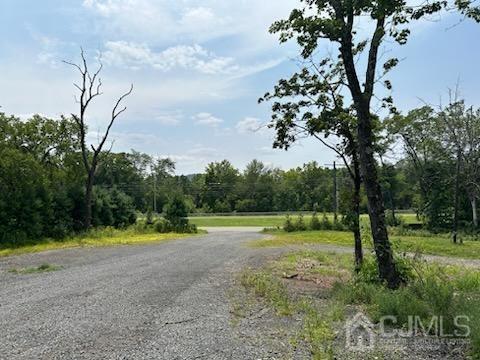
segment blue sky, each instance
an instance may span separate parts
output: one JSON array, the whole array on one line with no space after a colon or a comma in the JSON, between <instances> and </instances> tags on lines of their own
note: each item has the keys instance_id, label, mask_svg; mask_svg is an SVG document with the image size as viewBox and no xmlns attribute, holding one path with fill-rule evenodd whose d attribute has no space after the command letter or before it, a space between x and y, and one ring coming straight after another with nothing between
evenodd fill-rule
<instances>
[{"instance_id":1,"label":"blue sky","mask_svg":"<svg viewBox=\"0 0 480 360\"><path fill-rule=\"evenodd\" d=\"M75 90L72 84L77 74L60 60L78 60L79 47L83 46L93 63L100 50L105 66L103 77L105 95L92 107L89 115L90 141L95 142L99 131L105 126L112 103L132 82L135 86L134 94L127 100L128 110L115 125L112 136L115 151L127 151L132 148L158 156L170 156L176 161L178 174L202 171L207 163L227 158L240 168L254 158L285 169L315 160L321 164L333 161L334 156L314 140L306 140L286 151L271 150L272 132L261 127L269 120L269 105L257 105L257 98L272 88L278 78L289 76L296 68L297 49L294 44L278 45L276 37L268 34L268 27L276 19L286 17L298 0L244 0L240 1L206 0L1 0L0 5L0 66L2 77L0 103L3 111L25 117L37 113L55 117L77 111L73 97ZM459 20L453 15L444 15L440 18L415 25L409 44L400 48L386 44L389 56L396 56L403 60L390 77L394 86L393 96L398 107L404 111L427 102L436 103L445 98L446 90L460 81L462 94L469 104L479 106L480 25L468 21L452 27ZM329 50L328 45L321 45L320 52Z\"/></svg>"}]
</instances>

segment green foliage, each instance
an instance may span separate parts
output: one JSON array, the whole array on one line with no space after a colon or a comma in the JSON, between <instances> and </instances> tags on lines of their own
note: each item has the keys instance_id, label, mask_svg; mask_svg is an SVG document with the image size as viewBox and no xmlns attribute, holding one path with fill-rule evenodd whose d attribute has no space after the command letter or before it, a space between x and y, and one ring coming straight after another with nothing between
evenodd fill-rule
<instances>
[{"instance_id":1,"label":"green foliage","mask_svg":"<svg viewBox=\"0 0 480 360\"><path fill-rule=\"evenodd\" d=\"M308 223L306 223L302 214L298 215L294 221L291 216L287 215L284 222L283 226L283 230L287 232L300 232L312 230L326 230L345 231L346 227L341 223L337 221L332 221L328 218L326 214L323 215L322 221L319 220L318 216L315 212Z\"/></svg>"},{"instance_id":2,"label":"green foliage","mask_svg":"<svg viewBox=\"0 0 480 360\"><path fill-rule=\"evenodd\" d=\"M478 287L480 276L480 272L457 268L452 269L433 265L415 263L415 275L411 275L410 281L404 286L396 290L391 290L374 281L375 277L364 274L360 276L355 276L352 281L345 284L338 283L335 288L334 295L337 300L349 304L354 304L366 306L369 313L373 320L377 321L384 316L395 316L397 320L395 327L406 327L409 323L409 318L416 315L427 328L432 320L432 316L442 317L442 326L444 333L454 334L456 327L454 320L458 316L467 316L469 320L468 324L471 330L470 336L473 354L477 354L480 349L480 329ZM373 261L367 261L362 271L375 274Z\"/></svg>"},{"instance_id":3,"label":"green foliage","mask_svg":"<svg viewBox=\"0 0 480 360\"><path fill-rule=\"evenodd\" d=\"M321 226L321 230L331 230L332 228L332 224L328 217L327 217L326 213L324 213L322 219Z\"/></svg>"},{"instance_id":4,"label":"green foliage","mask_svg":"<svg viewBox=\"0 0 480 360\"><path fill-rule=\"evenodd\" d=\"M146 217L146 224L149 225L153 225L154 223L153 213L151 209L150 208L147 210Z\"/></svg>"},{"instance_id":5,"label":"green foliage","mask_svg":"<svg viewBox=\"0 0 480 360\"><path fill-rule=\"evenodd\" d=\"M322 224L319 219L317 213L315 212L312 216L309 227L310 227L311 230L321 230L322 228Z\"/></svg>"},{"instance_id":6,"label":"green foliage","mask_svg":"<svg viewBox=\"0 0 480 360\"><path fill-rule=\"evenodd\" d=\"M187 224L189 223L181 224L174 224L167 220L163 219L160 219L155 222L154 227L156 232L163 234L171 233L186 234L193 234L198 232L197 227L193 224Z\"/></svg>"},{"instance_id":7,"label":"green foliage","mask_svg":"<svg viewBox=\"0 0 480 360\"><path fill-rule=\"evenodd\" d=\"M289 232L297 231L296 230L295 224L292 221L291 217L288 214L285 219L285 222L283 226L284 231Z\"/></svg>"},{"instance_id":8,"label":"green foliage","mask_svg":"<svg viewBox=\"0 0 480 360\"><path fill-rule=\"evenodd\" d=\"M178 195L174 195L165 207L164 211L165 215L165 219L169 222L174 226L184 226L188 224L188 211L186 203L182 197Z\"/></svg>"},{"instance_id":9,"label":"green foliage","mask_svg":"<svg viewBox=\"0 0 480 360\"><path fill-rule=\"evenodd\" d=\"M92 220L94 226L112 226L116 228L124 228L136 222L136 212L131 198L124 193L115 188L112 189L108 189L96 187L94 193L94 202L92 212L93 217Z\"/></svg>"},{"instance_id":10,"label":"green foliage","mask_svg":"<svg viewBox=\"0 0 480 360\"><path fill-rule=\"evenodd\" d=\"M165 219L160 219L155 222L155 228L157 232L162 233L168 233L172 232L179 233L196 233L197 229L195 225L189 223L188 216L188 212L187 205L185 201L180 195L177 194L173 196L165 207L164 211L165 215Z\"/></svg>"},{"instance_id":11,"label":"green foliage","mask_svg":"<svg viewBox=\"0 0 480 360\"><path fill-rule=\"evenodd\" d=\"M307 226L305 224L303 217L303 215L299 215L297 218L297 219L294 226L295 226L296 231L305 231L307 230Z\"/></svg>"},{"instance_id":12,"label":"green foliage","mask_svg":"<svg viewBox=\"0 0 480 360\"><path fill-rule=\"evenodd\" d=\"M61 269L61 267L59 266L54 265L46 263L45 263L35 267L30 267L18 269L16 268L10 269L9 272L16 274L28 274L39 273L55 271Z\"/></svg>"},{"instance_id":13,"label":"green foliage","mask_svg":"<svg viewBox=\"0 0 480 360\"><path fill-rule=\"evenodd\" d=\"M292 305L289 299L287 291L285 287L279 279L266 272L255 272L251 270L243 272L240 279L242 285L253 290L255 295L266 299L266 300L276 311L280 315L289 315L292 313L293 309Z\"/></svg>"},{"instance_id":14,"label":"green foliage","mask_svg":"<svg viewBox=\"0 0 480 360\"><path fill-rule=\"evenodd\" d=\"M52 218L52 211L51 206L52 198L51 185L41 167L32 156L13 149L0 150L0 219L0 243L15 243L24 241L30 238L40 237L48 232L48 227Z\"/></svg>"}]
</instances>

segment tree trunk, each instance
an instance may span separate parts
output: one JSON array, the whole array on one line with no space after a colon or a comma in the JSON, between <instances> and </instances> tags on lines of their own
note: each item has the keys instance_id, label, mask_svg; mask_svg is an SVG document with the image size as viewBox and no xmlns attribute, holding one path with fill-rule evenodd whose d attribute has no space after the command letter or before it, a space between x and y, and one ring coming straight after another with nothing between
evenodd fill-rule
<instances>
[{"instance_id":1,"label":"tree trunk","mask_svg":"<svg viewBox=\"0 0 480 360\"><path fill-rule=\"evenodd\" d=\"M89 171L86 182L85 196L84 203L85 201L84 218L84 229L87 230L91 228L92 222L92 209L93 195L94 175L94 171Z\"/></svg>"},{"instance_id":2,"label":"tree trunk","mask_svg":"<svg viewBox=\"0 0 480 360\"><path fill-rule=\"evenodd\" d=\"M472 214L473 224L475 229L479 228L478 227L478 218L477 213L476 198L474 195L471 200Z\"/></svg>"},{"instance_id":3,"label":"tree trunk","mask_svg":"<svg viewBox=\"0 0 480 360\"><path fill-rule=\"evenodd\" d=\"M455 244L458 242L458 227L459 203L460 181L461 159L461 152L459 149L457 153L456 168L455 180L454 199L454 214L452 234L452 239Z\"/></svg>"},{"instance_id":4,"label":"tree trunk","mask_svg":"<svg viewBox=\"0 0 480 360\"><path fill-rule=\"evenodd\" d=\"M398 272L395 264L386 226L384 205L381 188L378 179L376 166L374 156L374 151L372 142L373 136L371 125L371 116L368 108L368 104L357 103L358 135L361 174L367 195L369 214L375 251L377 259L380 279L386 282L388 287L393 289L398 288L401 282L401 278Z\"/></svg>"},{"instance_id":5,"label":"tree trunk","mask_svg":"<svg viewBox=\"0 0 480 360\"><path fill-rule=\"evenodd\" d=\"M393 223L396 227L399 224L396 217L395 207L396 207L394 196L390 188L389 190L390 201L392 216ZM391 186L390 187L391 189Z\"/></svg>"},{"instance_id":6,"label":"tree trunk","mask_svg":"<svg viewBox=\"0 0 480 360\"><path fill-rule=\"evenodd\" d=\"M358 273L362 267L363 261L363 253L361 237L360 226L360 197L361 183L360 170L358 162L355 155L354 160L354 171L355 175L353 181L354 179L354 187L353 206L354 214L353 225L353 229L355 244L355 269Z\"/></svg>"}]
</instances>

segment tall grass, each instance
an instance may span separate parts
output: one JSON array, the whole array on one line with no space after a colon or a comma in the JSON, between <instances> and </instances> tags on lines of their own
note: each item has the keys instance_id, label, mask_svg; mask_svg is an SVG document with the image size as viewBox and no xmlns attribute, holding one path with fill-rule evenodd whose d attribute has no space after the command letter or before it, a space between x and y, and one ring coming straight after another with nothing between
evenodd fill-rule
<instances>
[{"instance_id":1,"label":"tall grass","mask_svg":"<svg viewBox=\"0 0 480 360\"><path fill-rule=\"evenodd\" d=\"M370 281L371 277L361 273L346 284L338 283L334 291L334 298L345 304L354 304L366 306L367 311L374 322L385 316L393 316L397 319L396 327L407 327L413 316L418 317L423 324L430 324L433 317L441 318L443 332L449 334L454 334L458 328L455 322L457 316L465 316L469 319L468 323L471 332L469 338L471 342L472 354L480 359L480 272L465 269L458 267L442 267L435 265L418 264L407 284L396 290L391 290L376 282Z\"/></svg>"}]
</instances>

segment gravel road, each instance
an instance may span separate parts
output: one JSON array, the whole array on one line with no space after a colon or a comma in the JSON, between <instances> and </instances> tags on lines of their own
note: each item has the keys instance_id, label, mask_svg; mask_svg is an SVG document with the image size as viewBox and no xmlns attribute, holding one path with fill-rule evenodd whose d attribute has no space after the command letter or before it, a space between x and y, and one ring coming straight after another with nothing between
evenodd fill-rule
<instances>
[{"instance_id":1,"label":"gravel road","mask_svg":"<svg viewBox=\"0 0 480 360\"><path fill-rule=\"evenodd\" d=\"M241 332L232 330L230 301L228 293L234 272L248 264L258 262L263 253L244 246L244 242L261 237L256 228L239 230L218 229L207 235L164 243L147 245L103 248L81 248L10 257L0 260L0 326L2 335L0 339L0 359L260 359L274 358L277 346L268 338L264 344L251 328ZM12 274L8 269L35 266L46 263L62 266L58 271L26 275Z\"/></svg>"},{"instance_id":2,"label":"gravel road","mask_svg":"<svg viewBox=\"0 0 480 360\"><path fill-rule=\"evenodd\" d=\"M278 317L267 315L268 309L261 309L234 324L232 320L232 303L240 300L232 297L232 281L236 272L246 266L261 264L266 258L290 249L254 249L244 246L245 242L267 236L258 233L259 228L214 228L206 235L157 244L100 248L80 248L9 257L0 260L0 359L10 360L21 359L280 359L290 350L289 358L303 359L308 357L299 346L292 353L285 338L285 331L295 331L295 322L278 324ZM44 263L60 266L58 271L25 275L10 273L10 269L37 266ZM321 250L339 252L353 252L349 248L326 245L315 247ZM432 261L459 263L459 259L428 257ZM467 260L463 265L478 266L478 260Z\"/></svg>"}]
</instances>

